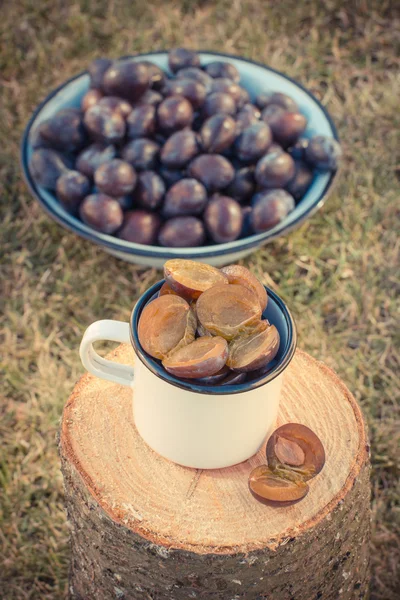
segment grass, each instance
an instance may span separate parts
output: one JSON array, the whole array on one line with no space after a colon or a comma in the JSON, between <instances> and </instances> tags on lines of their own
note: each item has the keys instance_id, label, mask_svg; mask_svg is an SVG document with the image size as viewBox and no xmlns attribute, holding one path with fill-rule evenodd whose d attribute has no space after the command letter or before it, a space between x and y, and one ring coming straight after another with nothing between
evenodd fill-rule
<instances>
[{"instance_id":1,"label":"grass","mask_svg":"<svg viewBox=\"0 0 400 600\"><path fill-rule=\"evenodd\" d=\"M330 0L326 2L284 0L279 3L235 0L155 2L87 1L68 2L22 0L3 2L0 27L1 42L0 161L2 321L2 394L0 401L0 596L5 599L56 599L65 597L68 565L68 530L63 509L63 491L55 438L63 405L82 371L77 350L84 327L97 318L126 319L136 298L160 275L154 270L126 265L67 232L49 220L29 194L23 182L18 161L18 145L30 112L49 90L82 69L97 55L119 55L178 45L227 51L265 62L306 84L327 106L337 124L346 155L340 183L324 209L294 233L265 247L245 262L269 284L275 287L292 308L298 323L300 347L332 366L349 386L362 406L369 428L372 450L372 600L394 600L398 597L400 552L399 469L399 338L396 296L399 290L398 183L400 168L397 159L399 120L399 17L392 2Z\"/></svg>"}]
</instances>

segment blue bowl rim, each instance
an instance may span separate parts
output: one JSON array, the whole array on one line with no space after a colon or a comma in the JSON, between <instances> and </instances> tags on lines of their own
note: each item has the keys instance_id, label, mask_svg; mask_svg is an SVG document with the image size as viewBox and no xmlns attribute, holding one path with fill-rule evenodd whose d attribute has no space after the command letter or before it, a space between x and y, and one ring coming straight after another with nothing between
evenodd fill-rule
<instances>
[{"instance_id":1,"label":"blue bowl rim","mask_svg":"<svg viewBox=\"0 0 400 600\"><path fill-rule=\"evenodd\" d=\"M269 288L265 286L269 299L274 301L283 314L288 330L288 339L280 360L271 370L263 376L257 379L239 384L227 386L206 386L193 383L188 380L182 380L169 374L156 360L151 357L143 350L139 341L137 326L142 311L150 299L162 286L165 280L161 280L152 286L140 297L132 311L130 319L130 336L131 342L137 356L146 367L157 377L179 388L192 392L210 395L225 395L243 393L260 387L270 382L283 372L292 360L297 346L297 334L294 320L288 308L281 298Z\"/></svg>"},{"instance_id":2,"label":"blue bowl rim","mask_svg":"<svg viewBox=\"0 0 400 600\"><path fill-rule=\"evenodd\" d=\"M331 172L329 180L313 204L292 223L288 226L283 225L271 235L268 230L263 232L262 239L253 239L261 234L256 234L225 244L210 245L193 248L194 254L190 253L191 248L170 248L158 246L142 246L138 244L133 247L129 245L130 243L112 236L92 230L88 231L81 229L78 224L71 223L60 215L56 214L41 193L29 170L28 161L28 141L33 124L37 116L44 106L61 90L70 83L88 73L87 71L83 71L65 81L47 95L34 111L25 128L20 145L20 163L25 181L32 194L50 217L65 228L85 239L101 246L105 246L112 251L132 255L161 259L177 258L181 251L188 252L187 257L193 257L197 259L221 256L235 252L240 252L261 245L293 230L318 211L325 203L335 181L339 171ZM240 60L263 68L277 74L291 82L307 94L321 109L331 128L335 139L339 141L337 129L328 111L320 102L306 87L287 75L265 64L237 55L201 49L196 51L213 56ZM119 57L123 59L145 57L156 54L167 54L169 50L157 50L149 52Z\"/></svg>"}]
</instances>

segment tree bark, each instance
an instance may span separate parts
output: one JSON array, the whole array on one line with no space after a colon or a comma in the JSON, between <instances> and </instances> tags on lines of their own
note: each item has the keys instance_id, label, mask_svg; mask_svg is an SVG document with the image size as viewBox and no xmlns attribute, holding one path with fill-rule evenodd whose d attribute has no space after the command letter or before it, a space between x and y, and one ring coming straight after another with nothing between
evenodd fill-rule
<instances>
[{"instance_id":1,"label":"tree bark","mask_svg":"<svg viewBox=\"0 0 400 600\"><path fill-rule=\"evenodd\" d=\"M289 421L307 424L321 438L327 454L323 471L310 483L310 492L302 501L289 507L270 507L257 502L248 491L247 480L251 469L265 462L265 445L248 461L227 469L204 471L185 468L159 457L142 441L133 424L132 390L85 375L78 383L64 409L59 444L72 546L69 593L71 598L78 600L142 599L147 600L187 600L191 598L211 600L354 600L367 598L368 585L370 515L369 452L361 413L352 395L331 370L299 350L286 372L277 426ZM128 346L121 346L108 357L127 363L133 363L133 350Z\"/></svg>"}]
</instances>

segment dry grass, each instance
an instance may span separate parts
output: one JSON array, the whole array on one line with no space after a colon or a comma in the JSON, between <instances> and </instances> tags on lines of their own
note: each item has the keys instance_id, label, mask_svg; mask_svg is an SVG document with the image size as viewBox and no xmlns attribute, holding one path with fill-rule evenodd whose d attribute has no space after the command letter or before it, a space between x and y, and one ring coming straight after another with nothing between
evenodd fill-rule
<instances>
[{"instance_id":1,"label":"dry grass","mask_svg":"<svg viewBox=\"0 0 400 600\"><path fill-rule=\"evenodd\" d=\"M85 325L98 318L126 318L135 299L160 274L123 264L61 229L44 215L23 185L18 162L18 144L29 114L47 91L84 67L92 57L102 54L113 56L177 45L223 50L263 61L307 84L329 108L339 128L347 157L338 190L322 211L300 230L254 254L247 263L268 282L272 281L293 309L298 322L301 347L333 366L355 394L365 413L372 441L373 493L372 600L395 600L399 588L400 532L398 451L399 447L399 341L396 329L396 293L398 289L398 164L395 157L398 145L400 84L398 74L399 18L390 2L323 2L285 0L279 3L235 0L156 2L85 1L75 2L21 0L2 4L0 61L2 96L0 104L1 268L2 281L3 395L0 401L0 596L5 599L53 599L65 597L68 561L67 528L62 506L63 492L55 441L62 406L82 370L76 350Z\"/></svg>"}]
</instances>

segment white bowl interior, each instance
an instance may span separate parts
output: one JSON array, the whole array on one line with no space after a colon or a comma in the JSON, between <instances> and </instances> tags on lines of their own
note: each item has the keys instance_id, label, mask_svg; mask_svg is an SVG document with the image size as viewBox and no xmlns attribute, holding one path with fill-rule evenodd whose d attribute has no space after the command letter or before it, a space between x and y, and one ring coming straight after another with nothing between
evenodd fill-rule
<instances>
[{"instance_id":1,"label":"white bowl interior","mask_svg":"<svg viewBox=\"0 0 400 600\"><path fill-rule=\"evenodd\" d=\"M308 118L308 124L305 137L316 135L334 136L334 131L326 115L320 106L310 95L291 80L262 66L237 58L221 56L205 52L200 54L202 65L219 59L234 64L240 72L242 84L246 87L253 99L260 93L270 91L279 91L287 94L296 100L302 113ZM319 208L318 198L321 198L331 176L331 173L317 173L307 193L291 213L280 223L268 231L268 240L265 239L265 233L257 234L250 237L225 244L195 248L166 248L154 246L146 246L118 240L118 244L123 252L125 248L134 254L136 249L141 254L146 248L153 255L175 254L181 256L202 257L217 250L229 252L239 251L244 242L252 240L254 246L270 241L284 230L290 229L306 213L313 207ZM83 96L89 88L89 76L84 74L67 84L52 97L41 109L32 123L31 132L40 123L52 116L60 109L68 107L79 107ZM38 186L42 196L46 201L50 209L64 221L85 234L93 234L93 230L76 218L65 211L52 192ZM134 58L138 61L147 59L153 62L164 70L168 72L167 53L150 53ZM95 232L99 240L117 240L113 237ZM27 155L29 159L33 150L28 140Z\"/></svg>"}]
</instances>

